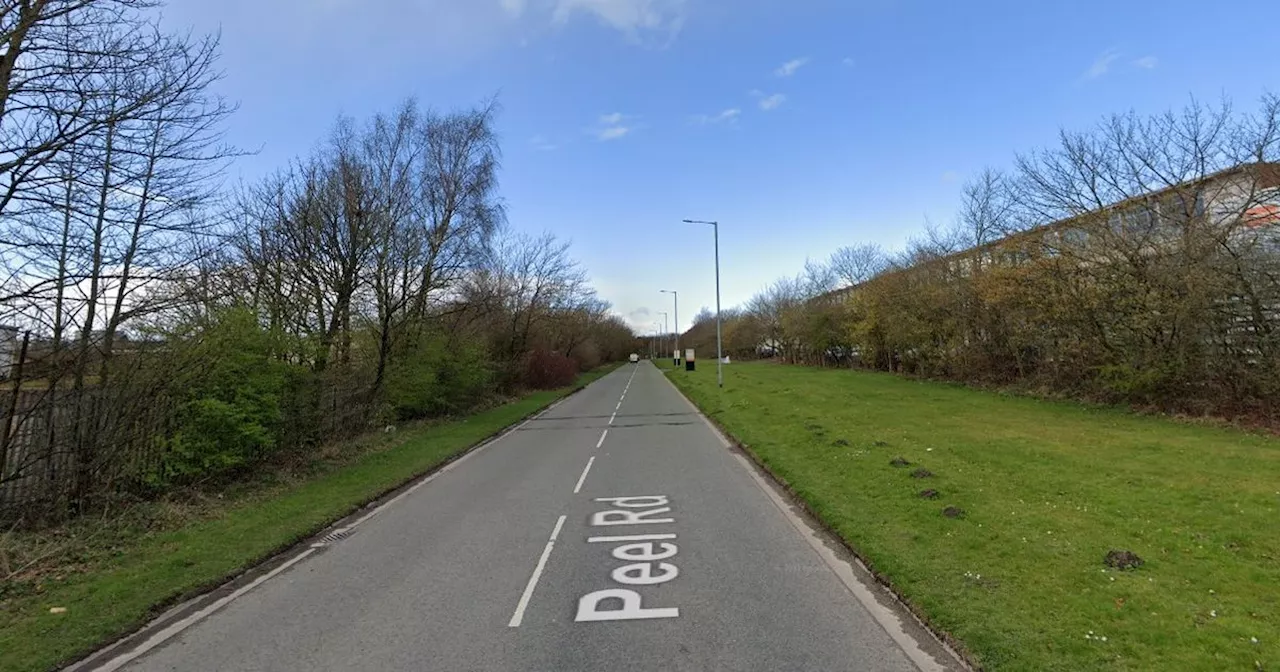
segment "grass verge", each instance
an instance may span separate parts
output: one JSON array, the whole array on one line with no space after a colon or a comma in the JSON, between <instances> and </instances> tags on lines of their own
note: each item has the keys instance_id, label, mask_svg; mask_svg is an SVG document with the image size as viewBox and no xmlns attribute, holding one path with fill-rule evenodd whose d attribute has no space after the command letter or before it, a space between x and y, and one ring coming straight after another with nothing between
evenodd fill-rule
<instances>
[{"instance_id":1,"label":"grass verge","mask_svg":"<svg viewBox=\"0 0 1280 672\"><path fill-rule=\"evenodd\" d=\"M1226 428L1197 426L1100 407L1015 397L875 373L805 368L763 363L734 363L725 367L725 390L717 390L714 366L667 374L692 400L737 439L937 629L957 638L972 661L989 670L1275 670L1280 658L1280 440ZM1110 550L1132 550L1146 562L1137 570L1119 571L1103 565ZM963 510L961 518L944 517L946 506ZM921 498L924 490L936 490L938 499ZM891 466L899 456L911 464Z\"/></svg>"},{"instance_id":2,"label":"grass verge","mask_svg":"<svg viewBox=\"0 0 1280 672\"><path fill-rule=\"evenodd\" d=\"M46 670L86 654L101 645L139 627L165 607L202 592L310 536L378 497L433 469L490 436L610 372L610 367L582 375L576 387L530 394L518 400L462 419L405 430L386 449L374 450L301 481L230 494L174 525L139 524L134 518L87 544L62 545L70 557L41 559L47 569L25 590L18 590L21 577L12 577L0 585L0 672ZM62 536L88 533L93 521L81 521L77 526L40 534ZM65 613L50 613L52 608L66 608Z\"/></svg>"}]
</instances>

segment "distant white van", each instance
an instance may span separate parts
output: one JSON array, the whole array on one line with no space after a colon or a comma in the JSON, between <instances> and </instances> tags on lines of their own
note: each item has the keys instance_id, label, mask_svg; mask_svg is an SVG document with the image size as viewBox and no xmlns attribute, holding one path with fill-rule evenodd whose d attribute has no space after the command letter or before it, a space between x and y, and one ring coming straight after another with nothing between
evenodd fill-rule
<instances>
[{"instance_id":1,"label":"distant white van","mask_svg":"<svg viewBox=\"0 0 1280 672\"><path fill-rule=\"evenodd\" d=\"M632 353L629 358L630 362L633 363L638 363L640 360L639 355L635 353Z\"/></svg>"}]
</instances>

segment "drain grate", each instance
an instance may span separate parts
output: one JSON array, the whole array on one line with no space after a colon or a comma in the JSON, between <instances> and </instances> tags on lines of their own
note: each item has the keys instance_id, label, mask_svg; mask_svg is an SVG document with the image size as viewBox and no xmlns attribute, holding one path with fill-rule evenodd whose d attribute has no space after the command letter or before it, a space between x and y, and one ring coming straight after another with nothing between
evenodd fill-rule
<instances>
[{"instance_id":1,"label":"drain grate","mask_svg":"<svg viewBox=\"0 0 1280 672\"><path fill-rule=\"evenodd\" d=\"M314 548L326 546L342 540L348 537L354 531L349 528L339 528L327 534L311 545Z\"/></svg>"}]
</instances>

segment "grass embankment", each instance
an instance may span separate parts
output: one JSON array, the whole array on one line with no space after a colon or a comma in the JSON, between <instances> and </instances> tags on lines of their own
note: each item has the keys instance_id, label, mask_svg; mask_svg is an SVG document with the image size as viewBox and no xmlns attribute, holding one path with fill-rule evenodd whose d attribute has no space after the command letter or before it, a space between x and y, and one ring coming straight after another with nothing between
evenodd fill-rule
<instances>
[{"instance_id":1,"label":"grass embankment","mask_svg":"<svg viewBox=\"0 0 1280 672\"><path fill-rule=\"evenodd\" d=\"M280 483L243 485L198 505L140 505L137 510L96 520L81 520L64 528L36 533L11 533L0 547L7 574L28 566L0 583L0 669L5 672L45 670L83 654L147 621L162 607L207 589L311 535L383 494L428 471L488 437L611 371L613 367L582 375L576 388L534 393L513 402L459 420L407 428L392 436L367 437L351 459L331 458L327 464L314 465L311 476ZM40 557L42 547L55 551L49 557ZM66 613L50 613L51 608L66 608ZM14 551L25 552L29 558L14 557Z\"/></svg>"},{"instance_id":2,"label":"grass embankment","mask_svg":"<svg viewBox=\"0 0 1280 672\"><path fill-rule=\"evenodd\" d=\"M746 363L726 365L724 391L716 390L714 365L699 363L698 372L668 374L702 409L723 425L888 580L938 629L956 636L976 662L991 670L1280 670L1280 441L1225 428L1192 425L1113 409L1006 396L944 384L913 381L883 374ZM1139 570L1119 571L1104 566L1103 557L1112 549L1132 550L1146 562ZM963 519L942 516L948 506L964 509ZM939 491L936 501L919 496L926 488ZM900 455L912 464L897 468L889 463ZM933 477L913 478L916 469L927 469Z\"/></svg>"}]
</instances>

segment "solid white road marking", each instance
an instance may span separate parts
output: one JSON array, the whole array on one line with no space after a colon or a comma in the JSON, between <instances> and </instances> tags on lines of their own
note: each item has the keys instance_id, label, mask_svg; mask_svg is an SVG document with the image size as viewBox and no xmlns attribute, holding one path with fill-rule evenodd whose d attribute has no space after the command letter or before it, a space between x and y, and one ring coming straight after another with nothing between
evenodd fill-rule
<instances>
[{"instance_id":1,"label":"solid white road marking","mask_svg":"<svg viewBox=\"0 0 1280 672\"><path fill-rule=\"evenodd\" d=\"M597 450L601 447L607 436L609 430L605 429L602 434L596 446Z\"/></svg>"},{"instance_id":2,"label":"solid white road marking","mask_svg":"<svg viewBox=\"0 0 1280 672\"><path fill-rule=\"evenodd\" d=\"M580 491L584 483L590 469L594 461L595 457L591 456L582 473L573 491L574 494L578 494Z\"/></svg>"},{"instance_id":3,"label":"solid white road marking","mask_svg":"<svg viewBox=\"0 0 1280 672\"><path fill-rule=\"evenodd\" d=\"M191 615L168 626L148 639L136 648L114 659L97 669L102 672L113 672L148 652L184 630L197 623L219 609L313 554L317 549L311 548L294 557L268 573L243 586L232 593L215 601Z\"/></svg>"},{"instance_id":4,"label":"solid white road marking","mask_svg":"<svg viewBox=\"0 0 1280 672\"><path fill-rule=\"evenodd\" d=\"M628 542L676 539L677 535L673 533L667 533L665 534L633 535L605 536L591 537L587 539L588 543L603 543Z\"/></svg>"},{"instance_id":5,"label":"solid white road marking","mask_svg":"<svg viewBox=\"0 0 1280 672\"><path fill-rule=\"evenodd\" d=\"M522 623L524 614L539 579L545 568L548 559L560 531L567 517L561 514L554 528L550 538L518 603L512 618L509 623L509 627L519 627Z\"/></svg>"}]
</instances>

